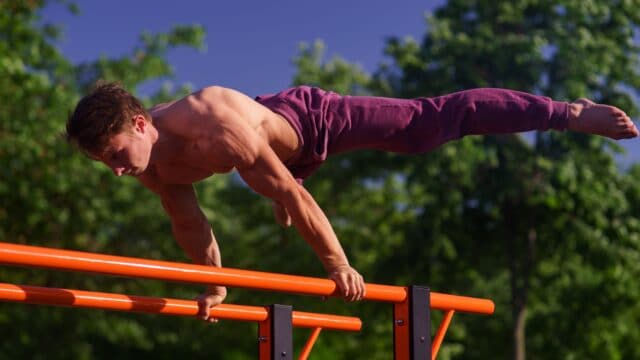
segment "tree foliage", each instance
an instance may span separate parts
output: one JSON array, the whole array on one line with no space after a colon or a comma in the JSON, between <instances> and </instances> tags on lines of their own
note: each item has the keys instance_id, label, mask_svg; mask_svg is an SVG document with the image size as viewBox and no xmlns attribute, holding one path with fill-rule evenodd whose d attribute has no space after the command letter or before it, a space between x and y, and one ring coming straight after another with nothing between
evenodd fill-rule
<instances>
[{"instance_id":1,"label":"tree foliage","mask_svg":"<svg viewBox=\"0 0 640 360\"><path fill-rule=\"evenodd\" d=\"M325 207L336 208L343 197L350 222L338 215L342 240L350 248L376 249L372 269L355 254L356 264L374 281L429 284L433 289L484 296L495 299L498 309L492 319L469 318L452 331L443 355L464 358L547 358L635 358L638 350L627 345L636 341L632 326L638 315L637 301L639 294L633 282L640 269L635 261L639 254L637 214L632 195L637 189L632 176L618 169L611 154L621 150L616 144L600 138L570 133L540 133L527 136L491 136L465 139L418 158L373 154L348 155L328 164L322 174L321 194L333 194ZM429 17L429 27L421 42L390 37L384 50L392 62L382 65L370 80L351 80L371 94L402 97L433 96L474 87L504 87L547 95L563 101L585 96L622 107L630 114L637 114L638 48L633 39L638 23L636 2L582 1L523 1L502 2L451 0ZM317 71L345 61L333 59L309 72L316 85L346 89L355 87L331 79L325 83ZM357 229L370 233L359 238Z\"/></svg>"},{"instance_id":2,"label":"tree foliage","mask_svg":"<svg viewBox=\"0 0 640 360\"><path fill-rule=\"evenodd\" d=\"M636 280L640 274L640 188L636 181L640 166L622 172L612 157L620 146L600 138L571 133L539 133L527 135L471 137L449 144L429 154L408 157L376 152L360 152L333 157L305 184L326 211L353 264L369 282L395 284L427 284L434 290L495 299L498 311L491 317L457 314L438 358L542 358L637 358L640 288ZM170 225L157 199L131 179L114 179L108 169L83 157L58 136L75 102L98 79L117 80L133 91L148 82L172 78L172 69L165 59L170 50L181 45L203 50L204 29L200 26L180 26L161 34L142 34L139 43L124 57L103 57L83 64L73 64L54 47L62 29L39 20L44 1L11 0L0 3L0 237L5 241L157 259L188 261L170 237ZM298 70L292 82L320 86L343 93L405 97L432 96L479 86L508 87L568 100L584 96L619 106L632 114L637 114L638 48L634 40L638 23L638 1L519 0L504 2L477 0L450 0L431 15L422 40L389 38L384 50L389 59L372 74L337 56L326 61L324 44L303 45L294 60ZM191 319L10 304L0 304L0 359L83 359L148 357L173 359L178 357L240 359L255 357L255 326L228 322L213 326ZM196 185L201 204L221 244L224 265L235 267L324 277L320 262L294 230L275 226L269 202L253 194L235 176L216 177ZM347 304L335 299L323 302L316 298L231 290L227 302L257 305L288 302L297 309L360 316L365 322L361 334L323 333L312 355L317 358L390 359L392 332L389 304ZM5 282L182 298L193 298L201 288L157 282L2 267L0 273ZM180 96L190 89L165 87L144 100L149 104ZM301 345L307 332L296 331L295 342Z\"/></svg>"}]
</instances>

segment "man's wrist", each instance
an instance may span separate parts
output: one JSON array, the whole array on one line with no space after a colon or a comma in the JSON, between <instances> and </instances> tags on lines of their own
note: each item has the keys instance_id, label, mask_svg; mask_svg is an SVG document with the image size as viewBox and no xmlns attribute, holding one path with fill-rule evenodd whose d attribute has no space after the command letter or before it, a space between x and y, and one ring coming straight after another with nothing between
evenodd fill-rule
<instances>
[{"instance_id":1,"label":"man's wrist","mask_svg":"<svg viewBox=\"0 0 640 360\"><path fill-rule=\"evenodd\" d=\"M222 286L215 286L211 285L213 286L207 286L206 291L207 294L214 295L226 296L227 295L227 291L226 287Z\"/></svg>"},{"instance_id":2,"label":"man's wrist","mask_svg":"<svg viewBox=\"0 0 640 360\"><path fill-rule=\"evenodd\" d=\"M577 103L573 102L575 103L569 103L568 108L568 115L567 128L570 130L575 130L579 127L578 120L580 115L585 105Z\"/></svg>"},{"instance_id":3,"label":"man's wrist","mask_svg":"<svg viewBox=\"0 0 640 360\"><path fill-rule=\"evenodd\" d=\"M326 265L325 267L328 273L330 273L338 271L341 269L347 268L351 268L350 264L347 262L340 262L342 263L330 264Z\"/></svg>"}]
</instances>

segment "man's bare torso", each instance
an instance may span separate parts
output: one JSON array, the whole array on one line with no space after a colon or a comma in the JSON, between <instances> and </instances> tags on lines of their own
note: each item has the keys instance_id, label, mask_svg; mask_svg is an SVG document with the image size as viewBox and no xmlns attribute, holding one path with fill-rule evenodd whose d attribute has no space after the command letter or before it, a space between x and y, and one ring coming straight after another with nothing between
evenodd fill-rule
<instances>
[{"instance_id":1,"label":"man's bare torso","mask_svg":"<svg viewBox=\"0 0 640 360\"><path fill-rule=\"evenodd\" d=\"M229 89L217 88L212 96L203 91L174 102L156 105L150 111L154 126L158 132L158 142L154 145L149 166L139 178L144 185L152 188L157 186L177 184L190 184L204 179L216 173L226 173L232 171L236 165L233 160L224 156L223 142L217 140L225 136L242 136L242 134L224 134L225 122L241 121L246 123L248 131L254 131L262 140L266 141L283 163L295 154L299 147L299 139L294 129L284 118L246 96ZM215 109L223 106L231 110L220 115ZM243 114L239 117L225 115L235 112ZM211 116L207 116L208 106L211 110ZM190 116L192 112L197 112L199 116Z\"/></svg>"}]
</instances>

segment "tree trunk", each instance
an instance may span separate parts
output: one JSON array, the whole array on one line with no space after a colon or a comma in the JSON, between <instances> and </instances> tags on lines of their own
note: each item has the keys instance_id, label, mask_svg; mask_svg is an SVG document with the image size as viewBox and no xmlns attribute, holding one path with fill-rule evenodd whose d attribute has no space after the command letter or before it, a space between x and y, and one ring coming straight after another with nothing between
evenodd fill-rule
<instances>
[{"instance_id":1,"label":"tree trunk","mask_svg":"<svg viewBox=\"0 0 640 360\"><path fill-rule=\"evenodd\" d=\"M513 308L514 326L513 324L514 357L513 355L514 360L525 360L526 356L525 326L526 322L526 304L520 304L516 305L514 304Z\"/></svg>"},{"instance_id":2,"label":"tree trunk","mask_svg":"<svg viewBox=\"0 0 640 360\"><path fill-rule=\"evenodd\" d=\"M535 228L530 227L527 235L525 241L520 241L523 237L518 235L518 219L515 218L522 212L515 211L516 207L507 206L505 217L509 234L507 247L510 260L510 272L511 294L512 313L513 325L512 329L513 343L513 360L526 360L526 323L528 292L530 285L530 279L534 258L535 242L537 235Z\"/></svg>"}]
</instances>

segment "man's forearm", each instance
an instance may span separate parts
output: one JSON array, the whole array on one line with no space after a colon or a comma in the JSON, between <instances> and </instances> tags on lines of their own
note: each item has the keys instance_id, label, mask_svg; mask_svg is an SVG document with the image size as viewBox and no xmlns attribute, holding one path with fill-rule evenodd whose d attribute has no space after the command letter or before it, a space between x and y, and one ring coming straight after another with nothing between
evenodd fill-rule
<instances>
[{"instance_id":1,"label":"man's forearm","mask_svg":"<svg viewBox=\"0 0 640 360\"><path fill-rule=\"evenodd\" d=\"M172 223L172 228L173 234L177 242L192 260L196 264L215 266L219 267L222 266L219 248L210 226L205 220L200 222L189 224L180 224Z\"/></svg>"},{"instance_id":2,"label":"man's forearm","mask_svg":"<svg viewBox=\"0 0 640 360\"><path fill-rule=\"evenodd\" d=\"M335 282L339 294L349 301L356 301L362 299L366 293L364 278L350 265L342 247L337 238L326 216L312 197L300 184L297 191L293 193L290 199L290 213L293 223L321 260L331 280Z\"/></svg>"},{"instance_id":3,"label":"man's forearm","mask_svg":"<svg viewBox=\"0 0 640 360\"><path fill-rule=\"evenodd\" d=\"M220 267L222 266L219 248L217 242L210 226L205 220L196 224L172 224L172 231L177 242L192 260L196 264ZM226 288L219 286L209 285L206 292L222 295L226 295Z\"/></svg>"},{"instance_id":4,"label":"man's forearm","mask_svg":"<svg viewBox=\"0 0 640 360\"><path fill-rule=\"evenodd\" d=\"M349 265L348 259L331 226L325 214L310 194L300 185L298 185L298 192L294 195L289 203L285 205L291 217L293 224L305 240L309 243L316 254L320 259L327 271L331 271L340 266Z\"/></svg>"}]
</instances>

